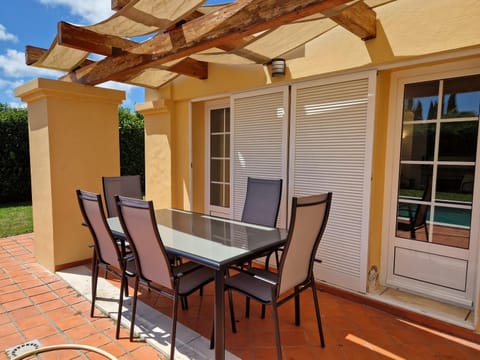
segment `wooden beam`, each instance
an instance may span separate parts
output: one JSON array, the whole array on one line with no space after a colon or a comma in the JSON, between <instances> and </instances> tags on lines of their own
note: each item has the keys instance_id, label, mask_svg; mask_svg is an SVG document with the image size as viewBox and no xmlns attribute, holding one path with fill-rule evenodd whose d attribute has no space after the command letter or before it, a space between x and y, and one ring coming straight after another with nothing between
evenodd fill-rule
<instances>
[{"instance_id":1,"label":"wooden beam","mask_svg":"<svg viewBox=\"0 0 480 360\"><path fill-rule=\"evenodd\" d=\"M208 62L198 61L190 58L186 58L181 61L167 68L168 71L177 73L200 79L208 79Z\"/></svg>"},{"instance_id":2,"label":"wooden beam","mask_svg":"<svg viewBox=\"0 0 480 360\"><path fill-rule=\"evenodd\" d=\"M193 20L167 33L159 34L153 38L133 48L129 48L127 53L112 56L96 63L70 73L62 80L94 85L110 80L121 81L131 78L132 74L180 58L248 36L264 30L284 24L346 3L350 0L265 0L260 2L256 0L239 0L223 7L216 11Z\"/></svg>"},{"instance_id":3,"label":"wooden beam","mask_svg":"<svg viewBox=\"0 0 480 360\"><path fill-rule=\"evenodd\" d=\"M376 37L376 12L362 1L360 1L351 6L347 7L343 10L335 14L327 15L329 12L323 12L338 24L359 37L363 40L368 40Z\"/></svg>"},{"instance_id":4,"label":"wooden beam","mask_svg":"<svg viewBox=\"0 0 480 360\"><path fill-rule=\"evenodd\" d=\"M138 43L127 39L115 36L101 34L83 27L76 26L65 22L59 22L57 27L58 29L57 41L59 45L67 46L72 48L107 56L117 54L127 49L138 45Z\"/></svg>"},{"instance_id":5,"label":"wooden beam","mask_svg":"<svg viewBox=\"0 0 480 360\"><path fill-rule=\"evenodd\" d=\"M133 0L111 0L111 9L117 11L121 10L124 7Z\"/></svg>"}]
</instances>

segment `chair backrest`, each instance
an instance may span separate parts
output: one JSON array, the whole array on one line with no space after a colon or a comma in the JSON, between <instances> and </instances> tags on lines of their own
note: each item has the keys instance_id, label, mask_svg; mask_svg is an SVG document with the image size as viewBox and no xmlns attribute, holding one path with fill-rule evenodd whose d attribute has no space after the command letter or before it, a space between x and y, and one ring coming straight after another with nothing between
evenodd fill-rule
<instances>
[{"instance_id":1,"label":"chair backrest","mask_svg":"<svg viewBox=\"0 0 480 360\"><path fill-rule=\"evenodd\" d=\"M174 290L174 284L172 271L166 251L159 234L158 230L152 201L137 199L116 195L115 198L119 219L126 237L129 242L135 257L137 273L143 280L152 281L167 289Z\"/></svg>"},{"instance_id":2,"label":"chair backrest","mask_svg":"<svg viewBox=\"0 0 480 360\"><path fill-rule=\"evenodd\" d=\"M113 217L117 216L117 209L114 197L116 195L120 195L132 198L142 199L142 193L141 180L140 175L128 175L126 176L120 176L102 177L102 181L104 196L106 203L107 213L109 217Z\"/></svg>"},{"instance_id":3,"label":"chair backrest","mask_svg":"<svg viewBox=\"0 0 480 360\"><path fill-rule=\"evenodd\" d=\"M315 256L317 249L326 226L330 210L332 192L323 194L310 196L299 198L293 197L291 218L287 242L280 262L279 271L279 285L277 289L277 296L288 290L296 286L311 280L312 273Z\"/></svg>"},{"instance_id":4,"label":"chair backrest","mask_svg":"<svg viewBox=\"0 0 480 360\"><path fill-rule=\"evenodd\" d=\"M416 208L414 217L413 222L413 224L409 224L415 228L422 226L426 223L426 219L428 210L430 205L424 204L418 204ZM428 181L426 187L422 196L422 201L429 202L431 201L431 181Z\"/></svg>"},{"instance_id":5,"label":"chair backrest","mask_svg":"<svg viewBox=\"0 0 480 360\"><path fill-rule=\"evenodd\" d=\"M119 249L107 223L102 202L101 195L94 193L81 190L76 191L79 204L85 223L88 227L93 238L95 247L94 250L98 260L104 263L109 264L121 269L120 261L119 260L121 256Z\"/></svg>"},{"instance_id":6,"label":"chair backrest","mask_svg":"<svg viewBox=\"0 0 480 360\"><path fill-rule=\"evenodd\" d=\"M247 186L247 191L241 220L244 222L271 227L275 227L277 220L281 199L282 189L282 179L259 179L248 177Z\"/></svg>"}]
</instances>

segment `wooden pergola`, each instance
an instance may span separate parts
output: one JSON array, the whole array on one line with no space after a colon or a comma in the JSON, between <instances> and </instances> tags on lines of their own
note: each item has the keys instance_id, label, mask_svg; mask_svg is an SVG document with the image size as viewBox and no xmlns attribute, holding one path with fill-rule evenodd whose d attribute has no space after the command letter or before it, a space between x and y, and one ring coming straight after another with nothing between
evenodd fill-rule
<instances>
[{"instance_id":1,"label":"wooden pergola","mask_svg":"<svg viewBox=\"0 0 480 360\"><path fill-rule=\"evenodd\" d=\"M192 0L184 1L179 5L172 1L138 0L112 0L112 9L117 11L112 17L96 25L82 27L59 21L57 35L49 50L30 46L26 47L26 61L28 65L50 68L67 72L60 80L94 86L110 80L154 88L160 87L180 74L200 79L208 79L208 62L224 62L232 64L269 64L273 57L285 56L302 46L308 41L325 33L335 26L341 26L365 41L376 37L376 13L372 7L384 4L386 0L368 1L334 0L239 0L220 6L202 6L205 1ZM88 54L96 54L106 57L99 61L89 60ZM148 39L140 43L131 38L149 35ZM294 33L287 28L291 24L295 25Z\"/></svg>"}]
</instances>

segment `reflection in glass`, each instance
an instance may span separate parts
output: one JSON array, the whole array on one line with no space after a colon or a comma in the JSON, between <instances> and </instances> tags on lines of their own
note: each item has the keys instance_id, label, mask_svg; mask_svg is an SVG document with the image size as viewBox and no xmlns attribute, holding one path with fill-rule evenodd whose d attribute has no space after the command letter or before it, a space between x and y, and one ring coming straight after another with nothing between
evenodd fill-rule
<instances>
[{"instance_id":1,"label":"reflection in glass","mask_svg":"<svg viewBox=\"0 0 480 360\"><path fill-rule=\"evenodd\" d=\"M436 206L435 209L432 242L436 244L461 248L468 249L469 247L470 230L471 220L471 210Z\"/></svg>"},{"instance_id":2,"label":"reflection in glass","mask_svg":"<svg viewBox=\"0 0 480 360\"><path fill-rule=\"evenodd\" d=\"M421 204L405 203L399 202L397 211L397 215L396 236L399 237L413 240L424 241L428 241L428 228L427 223L430 212L430 206L426 204Z\"/></svg>"},{"instance_id":3,"label":"reflection in glass","mask_svg":"<svg viewBox=\"0 0 480 360\"><path fill-rule=\"evenodd\" d=\"M446 79L444 82L444 88L442 118L478 117L480 109L480 75L476 75L472 76L468 76L450 79Z\"/></svg>"},{"instance_id":4,"label":"reflection in glass","mask_svg":"<svg viewBox=\"0 0 480 360\"><path fill-rule=\"evenodd\" d=\"M401 160L431 161L434 157L435 141L435 124L433 123L424 124L420 123L415 123L405 124L404 122L402 133L401 156Z\"/></svg>"},{"instance_id":5,"label":"reflection in glass","mask_svg":"<svg viewBox=\"0 0 480 360\"><path fill-rule=\"evenodd\" d=\"M442 123L440 133L439 156L439 161L469 161L474 162L476 158L478 123L477 121L463 121L461 122L452 122Z\"/></svg>"},{"instance_id":6,"label":"reflection in glass","mask_svg":"<svg viewBox=\"0 0 480 360\"><path fill-rule=\"evenodd\" d=\"M440 201L467 205L471 205L473 197L474 166L453 166L439 165L437 172L436 194L435 197L436 201Z\"/></svg>"},{"instance_id":7,"label":"reflection in glass","mask_svg":"<svg viewBox=\"0 0 480 360\"><path fill-rule=\"evenodd\" d=\"M403 164L402 164L400 168L399 193L399 198L407 198L411 199L420 200L423 198L424 193L427 188L431 188L430 182L431 182L433 171L433 165Z\"/></svg>"},{"instance_id":8,"label":"reflection in glass","mask_svg":"<svg viewBox=\"0 0 480 360\"><path fill-rule=\"evenodd\" d=\"M424 82L412 84L407 84L405 87L404 102L404 117L403 121L424 120L437 119L438 105L439 81L427 81L429 82Z\"/></svg>"}]
</instances>

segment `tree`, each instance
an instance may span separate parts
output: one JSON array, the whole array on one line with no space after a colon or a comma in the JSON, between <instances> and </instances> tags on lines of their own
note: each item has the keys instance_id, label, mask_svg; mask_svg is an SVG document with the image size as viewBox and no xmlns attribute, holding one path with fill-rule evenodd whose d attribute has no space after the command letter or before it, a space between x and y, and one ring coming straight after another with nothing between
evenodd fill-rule
<instances>
[{"instance_id":1,"label":"tree","mask_svg":"<svg viewBox=\"0 0 480 360\"><path fill-rule=\"evenodd\" d=\"M144 192L145 166L144 148L145 144L143 115L137 112L133 112L126 108L119 108L120 156L121 175L140 175L142 179L142 187Z\"/></svg>"}]
</instances>

